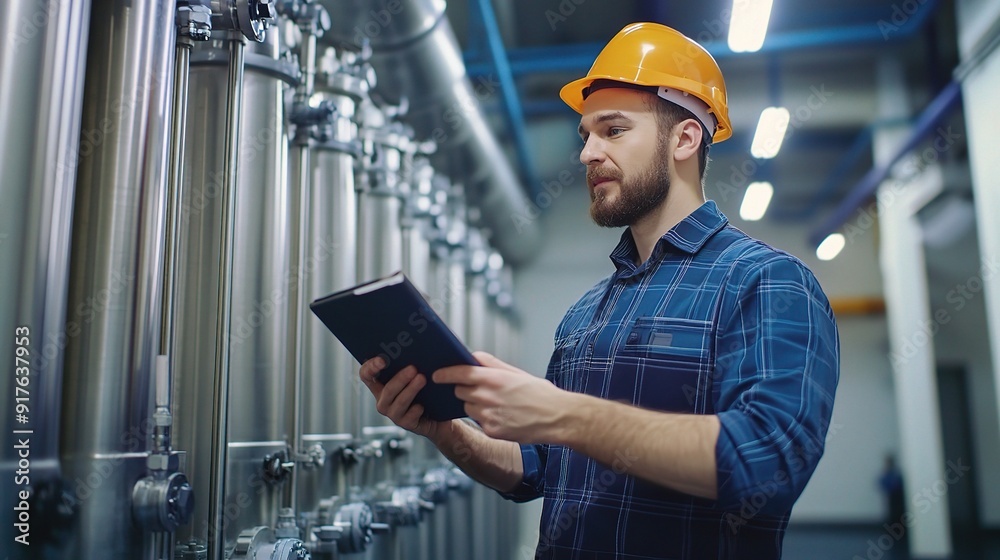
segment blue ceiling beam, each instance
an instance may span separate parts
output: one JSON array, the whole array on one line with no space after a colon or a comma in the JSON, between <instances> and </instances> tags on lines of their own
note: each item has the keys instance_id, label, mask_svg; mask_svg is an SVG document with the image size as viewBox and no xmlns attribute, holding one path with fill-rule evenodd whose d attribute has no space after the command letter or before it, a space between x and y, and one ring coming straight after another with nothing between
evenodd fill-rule
<instances>
[{"instance_id":1,"label":"blue ceiling beam","mask_svg":"<svg viewBox=\"0 0 1000 560\"><path fill-rule=\"evenodd\" d=\"M928 105L917 118L910 136L902 143L888 160L873 168L854 186L829 217L810 234L810 242L816 247L829 235L836 232L853 217L858 209L873 197L881 183L889 177L893 166L917 146L926 136L934 131L936 125L961 103L961 81L953 80Z\"/></svg>"},{"instance_id":2,"label":"blue ceiling beam","mask_svg":"<svg viewBox=\"0 0 1000 560\"><path fill-rule=\"evenodd\" d=\"M726 41L717 39L701 43L717 60L739 57L772 54L820 48L854 47L872 44L893 42L906 39L916 34L930 19L940 0L929 0L902 21L896 22L891 17L874 22L802 31L789 31L769 33L762 48L755 53L735 53L730 50ZM525 47L508 50L511 71L515 77L540 73L586 73L604 45L603 43L578 43L569 45L557 45L541 47ZM492 65L467 56L465 63L470 75L484 75L492 71Z\"/></svg>"},{"instance_id":3,"label":"blue ceiling beam","mask_svg":"<svg viewBox=\"0 0 1000 560\"><path fill-rule=\"evenodd\" d=\"M500 84L503 103L511 133L514 138L514 143L524 182L528 185L529 193L533 200L542 188L534 169L534 163L529 153L527 135L520 99L492 5L490 0L474 0L470 6L470 10L476 13L484 31L490 60L491 72L495 71Z\"/></svg>"}]
</instances>

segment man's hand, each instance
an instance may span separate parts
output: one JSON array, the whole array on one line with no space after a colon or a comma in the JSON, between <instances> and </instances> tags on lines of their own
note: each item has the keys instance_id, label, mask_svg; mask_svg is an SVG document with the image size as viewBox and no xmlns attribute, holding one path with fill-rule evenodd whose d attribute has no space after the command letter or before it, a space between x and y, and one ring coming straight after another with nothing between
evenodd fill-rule
<instances>
[{"instance_id":1,"label":"man's hand","mask_svg":"<svg viewBox=\"0 0 1000 560\"><path fill-rule=\"evenodd\" d=\"M412 403L415 396L427 383L426 377L418 372L414 366L409 366L401 370L383 385L376 376L386 365L382 358L376 357L367 361L361 366L360 373L361 380L375 396L377 411L402 428L433 440L437 435L443 422L434 421L423 416L424 410L423 405Z\"/></svg>"},{"instance_id":2,"label":"man's hand","mask_svg":"<svg viewBox=\"0 0 1000 560\"><path fill-rule=\"evenodd\" d=\"M508 364L485 352L474 352L475 356L482 366L454 366L440 369L433 374L433 380L437 383L456 383L456 395L466 403L465 411L482 426L484 432L491 437L523 443L550 443L554 440L570 394L556 387L551 383Z\"/></svg>"}]
</instances>

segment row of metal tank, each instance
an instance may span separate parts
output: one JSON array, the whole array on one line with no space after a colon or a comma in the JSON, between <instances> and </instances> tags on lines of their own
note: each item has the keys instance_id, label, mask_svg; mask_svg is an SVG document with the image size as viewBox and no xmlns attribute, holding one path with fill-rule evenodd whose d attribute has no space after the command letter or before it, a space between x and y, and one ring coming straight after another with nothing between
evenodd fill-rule
<instances>
[{"instance_id":1,"label":"row of metal tank","mask_svg":"<svg viewBox=\"0 0 1000 560\"><path fill-rule=\"evenodd\" d=\"M432 446L385 421L357 377L357 364L307 308L310 300L403 269L467 346L509 356L517 352L511 265L527 258L539 235L535 224L510 221L531 212L516 177L486 124L465 75L442 1L281 0L11 0L0 5L0 157L5 176L0 214L0 326L15 342L0 345L0 358L15 371L1 380L3 429L0 536L10 558L212 559L234 558L511 559L517 526L513 508L448 464Z\"/></svg>"}]
</instances>

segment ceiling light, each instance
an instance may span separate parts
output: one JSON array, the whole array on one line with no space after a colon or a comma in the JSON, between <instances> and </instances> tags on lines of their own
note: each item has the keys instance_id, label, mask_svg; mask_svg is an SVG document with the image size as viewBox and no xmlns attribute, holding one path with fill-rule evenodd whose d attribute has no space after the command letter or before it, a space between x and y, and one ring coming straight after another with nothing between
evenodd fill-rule
<instances>
[{"instance_id":1,"label":"ceiling light","mask_svg":"<svg viewBox=\"0 0 1000 560\"><path fill-rule=\"evenodd\" d=\"M766 33L772 5L772 0L733 0L733 7L728 38L728 43L731 50L735 52L756 52L762 47Z\"/></svg>"},{"instance_id":2,"label":"ceiling light","mask_svg":"<svg viewBox=\"0 0 1000 560\"><path fill-rule=\"evenodd\" d=\"M821 260L828 261L834 259L841 251L845 245L845 239L843 235L839 233L835 233L828 236L819 246L816 251L817 257Z\"/></svg>"},{"instance_id":3,"label":"ceiling light","mask_svg":"<svg viewBox=\"0 0 1000 560\"><path fill-rule=\"evenodd\" d=\"M787 131L790 119L790 112L785 107L769 107L762 110L751 147L751 154L757 159L769 159L774 157L778 154Z\"/></svg>"},{"instance_id":4,"label":"ceiling light","mask_svg":"<svg viewBox=\"0 0 1000 560\"><path fill-rule=\"evenodd\" d=\"M773 195L773 186L768 182L754 182L749 185L746 191L740 210L740 215L743 220L748 221L758 221L764 216Z\"/></svg>"}]
</instances>

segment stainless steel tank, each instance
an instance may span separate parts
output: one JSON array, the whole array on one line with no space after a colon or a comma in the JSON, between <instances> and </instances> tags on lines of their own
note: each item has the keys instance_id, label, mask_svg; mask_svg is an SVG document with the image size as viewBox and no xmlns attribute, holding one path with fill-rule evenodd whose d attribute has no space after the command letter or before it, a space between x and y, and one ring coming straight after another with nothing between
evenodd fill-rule
<instances>
[{"instance_id":1,"label":"stainless steel tank","mask_svg":"<svg viewBox=\"0 0 1000 560\"><path fill-rule=\"evenodd\" d=\"M66 349L61 451L67 479L74 481L79 517L71 546L76 558L143 557L153 541L134 524L130 505L133 484L146 470L145 460L152 431L152 379L159 342L164 207L172 74L174 1L157 0L135 4L111 0L95 1L92 12L74 219L67 326L78 321L78 335L69 338Z\"/></svg>"},{"instance_id":2,"label":"stainless steel tank","mask_svg":"<svg viewBox=\"0 0 1000 560\"><path fill-rule=\"evenodd\" d=\"M71 480L65 479L59 463L59 454L64 348L79 331L67 329L66 316L72 218L79 149L85 59L90 2L13 0L0 4L0 119L0 166L6 178L0 184L0 273L0 330L9 341L0 346L0 359L11 367L0 383L3 444L0 454L0 474L6 482L0 488L0 538L13 559L54 555L64 550L72 516L64 501L74 501ZM22 490L32 496L24 501Z\"/></svg>"},{"instance_id":3,"label":"stainless steel tank","mask_svg":"<svg viewBox=\"0 0 1000 560\"><path fill-rule=\"evenodd\" d=\"M286 381L288 313L297 272L290 269L288 247L293 218L289 213L284 90L295 70L278 63L280 41L275 27L270 29L265 43L253 43L247 49L240 118L239 157L233 256L232 318L229 341L230 373L228 412L228 457L220 523L209 521L209 481L212 476L212 411L216 395L213 378L217 349L215 337L223 208L221 191L224 176L227 88L226 64L229 55L219 40L196 47L192 55L187 130L177 300L180 306L176 313L175 446L189 452L187 472L198 496L193 523L178 538L206 541L209 536L231 548L241 530L275 523L287 470L289 388Z\"/></svg>"},{"instance_id":4,"label":"stainless steel tank","mask_svg":"<svg viewBox=\"0 0 1000 560\"><path fill-rule=\"evenodd\" d=\"M361 148L355 116L358 104L367 94L369 84L363 63L351 53L337 53L331 47L322 58L316 81L316 103L331 103L336 110L324 137L312 144L313 171L311 193L310 240L313 246L309 254L319 262L307 280L306 302L350 287L357 283L358 233L355 171ZM310 317L305 326L304 386L307 391L303 403L304 443L308 446L321 445L328 459L327 464L315 472L306 473L300 481L300 511L307 512L315 510L321 500L336 496L343 500L349 496L348 470L337 450L351 443L362 427L359 402L372 399L357 376L358 364L316 317Z\"/></svg>"},{"instance_id":5,"label":"stainless steel tank","mask_svg":"<svg viewBox=\"0 0 1000 560\"><path fill-rule=\"evenodd\" d=\"M515 221L515 217L533 215L534 210L514 171L488 125L479 107L481 96L474 92L467 77L459 48L445 13L445 0L405 0L387 3L377 0L319 0L335 16L332 29L323 40L334 46L350 45L357 48L370 43L373 52L372 63L380 78L375 91L390 104L406 103L410 108L404 120L415 128L417 138L433 140L440 147L432 158L436 168L457 181L463 181L471 204L483 208L482 222L494 233L493 243L510 262L524 262L536 254L541 238L541 230L536 220Z\"/></svg>"}]
</instances>

